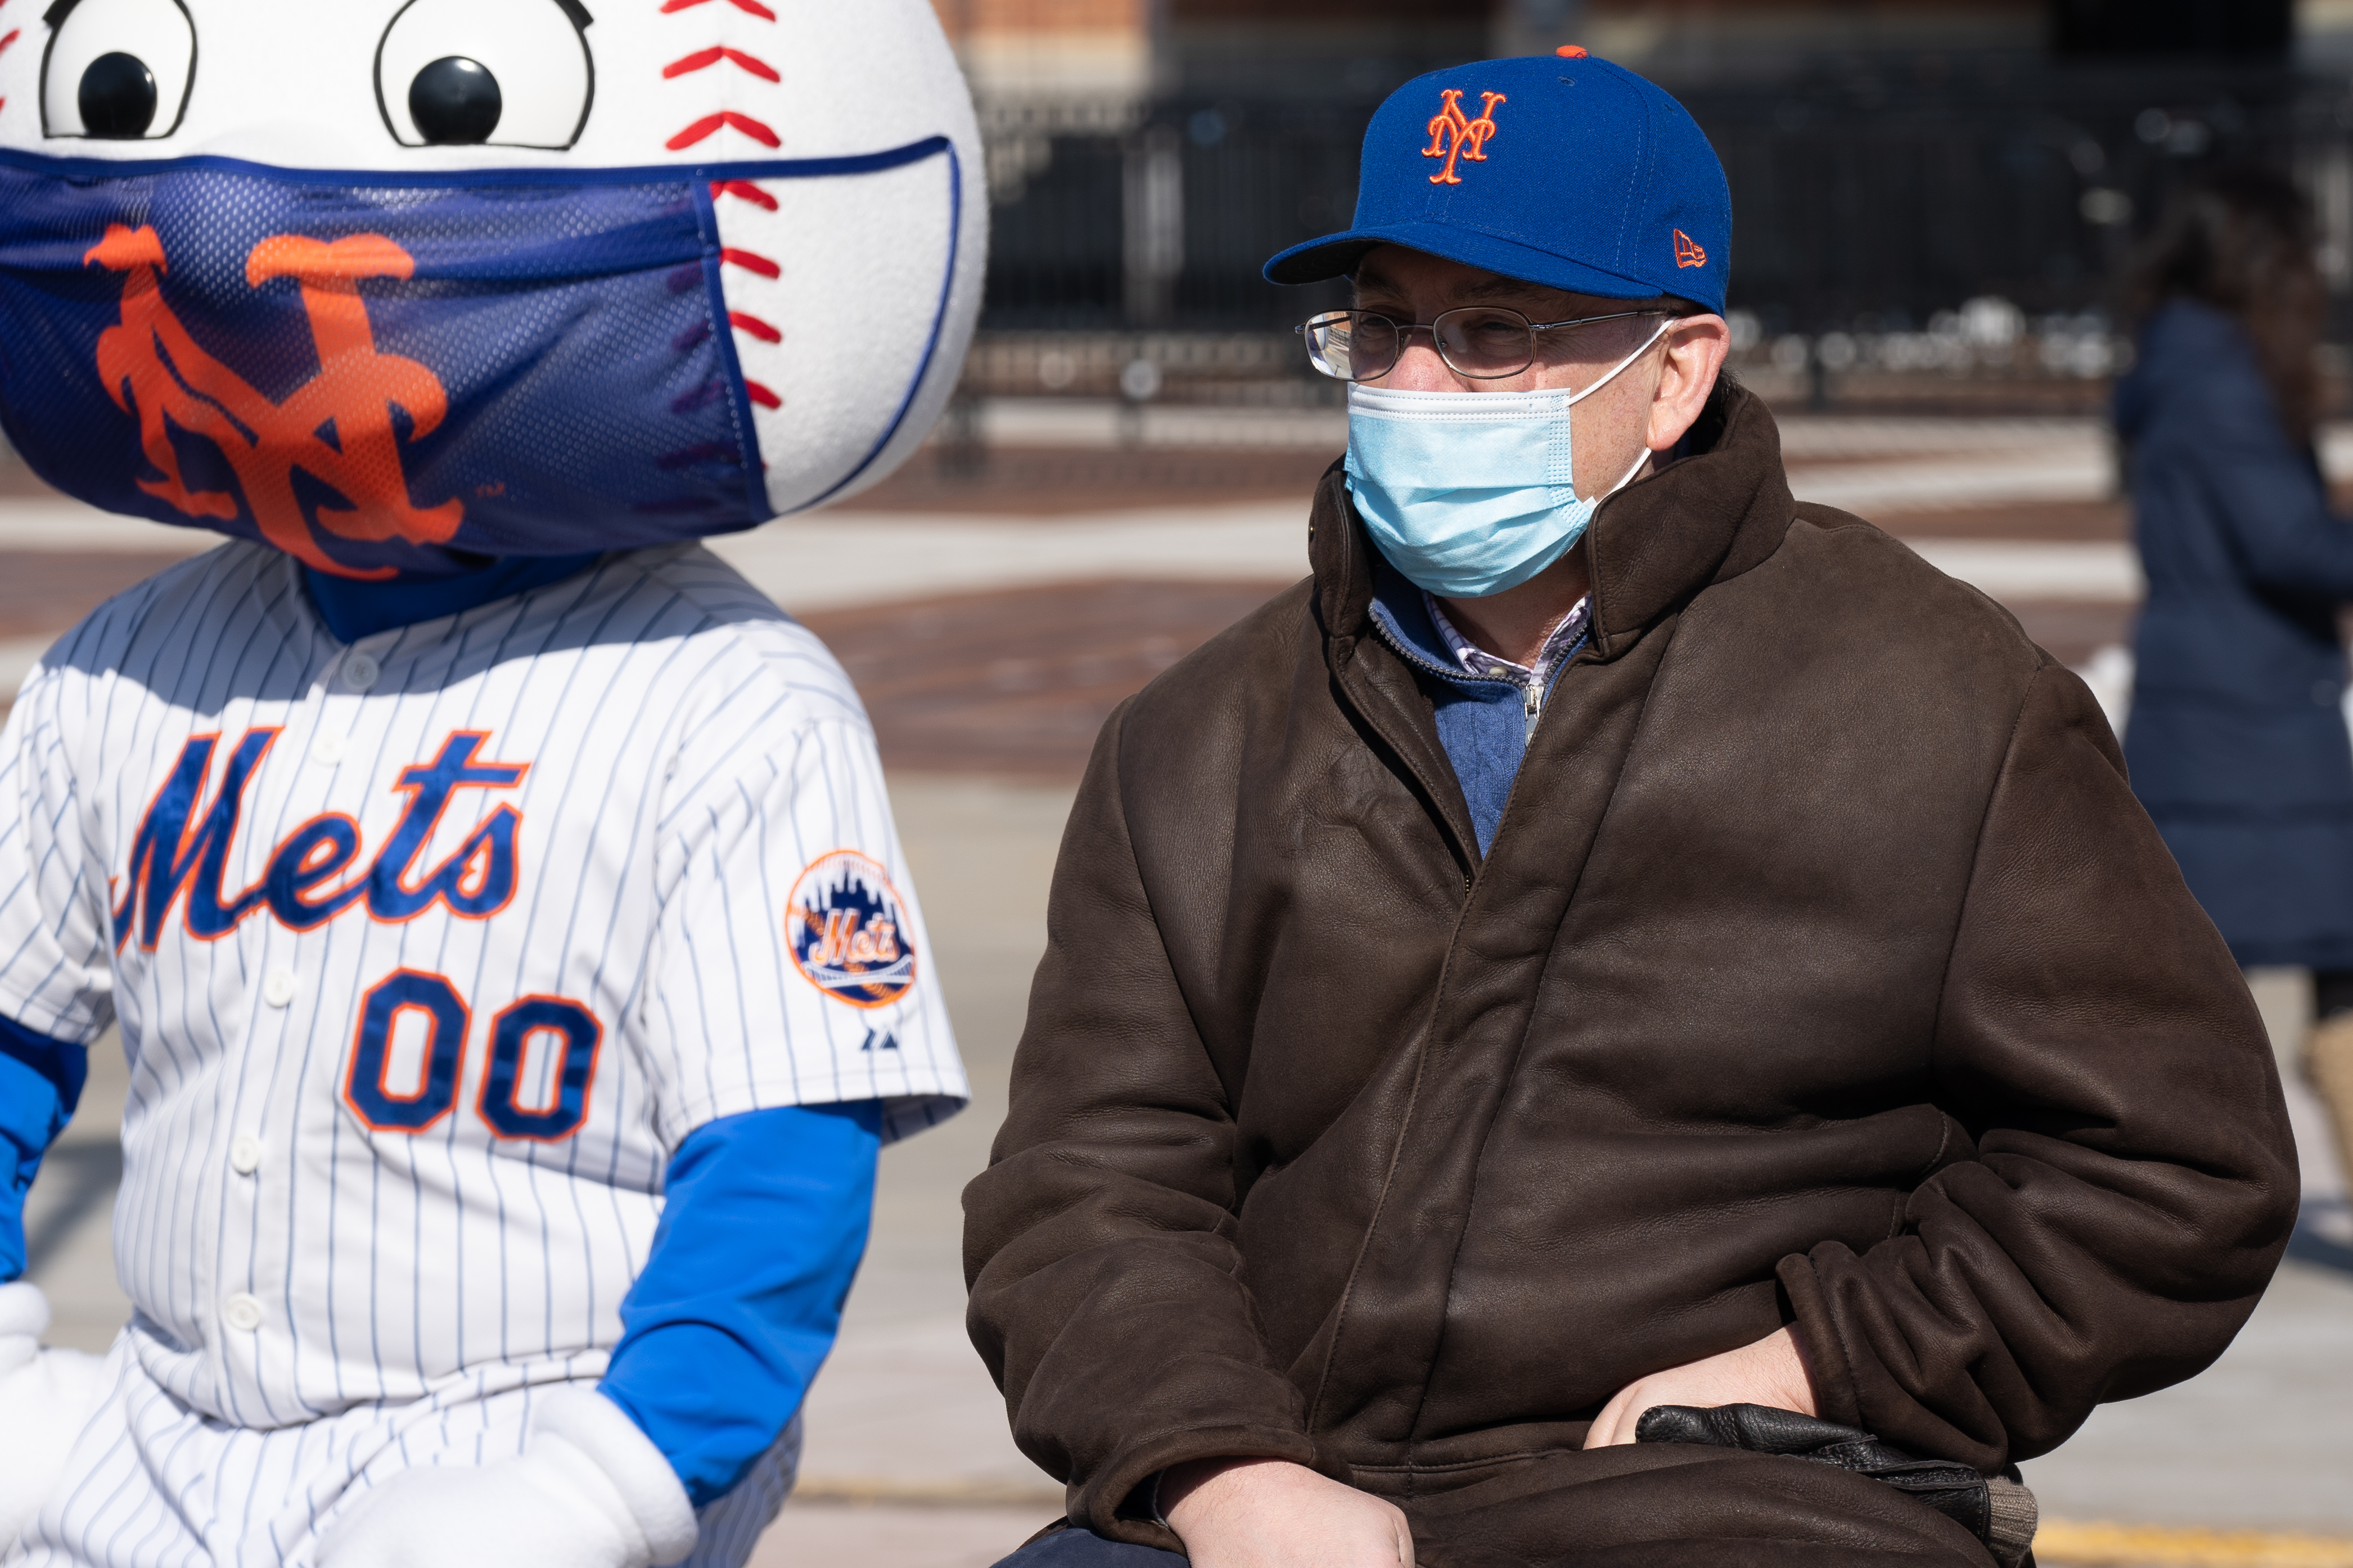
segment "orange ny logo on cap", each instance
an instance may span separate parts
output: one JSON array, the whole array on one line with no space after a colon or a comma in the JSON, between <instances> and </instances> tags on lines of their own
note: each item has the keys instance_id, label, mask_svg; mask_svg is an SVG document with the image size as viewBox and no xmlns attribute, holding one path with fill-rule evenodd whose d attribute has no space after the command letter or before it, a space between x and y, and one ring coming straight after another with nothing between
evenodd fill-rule
<instances>
[{"instance_id":1,"label":"orange ny logo on cap","mask_svg":"<svg viewBox=\"0 0 2353 1568\"><path fill-rule=\"evenodd\" d=\"M1673 232L1674 254L1678 268L1704 268L1707 261L1706 251L1678 227Z\"/></svg>"},{"instance_id":2,"label":"orange ny logo on cap","mask_svg":"<svg viewBox=\"0 0 2353 1568\"><path fill-rule=\"evenodd\" d=\"M1475 119L1466 118L1461 107L1461 89L1442 89L1442 110L1430 121L1428 130L1432 141L1422 152L1424 157L1444 157L1446 161L1441 172L1430 177L1432 184L1461 184L1456 169L1458 157L1484 162L1483 145L1498 130L1492 115L1494 107L1508 100L1503 93L1482 92L1482 112Z\"/></svg>"}]
</instances>

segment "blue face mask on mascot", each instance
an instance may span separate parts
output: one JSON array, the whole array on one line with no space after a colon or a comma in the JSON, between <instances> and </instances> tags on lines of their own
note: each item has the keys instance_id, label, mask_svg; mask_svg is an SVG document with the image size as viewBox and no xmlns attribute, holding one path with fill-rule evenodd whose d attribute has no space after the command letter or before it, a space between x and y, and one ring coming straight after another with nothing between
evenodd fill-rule
<instances>
[{"instance_id":1,"label":"blue face mask on mascot","mask_svg":"<svg viewBox=\"0 0 2353 1568\"><path fill-rule=\"evenodd\" d=\"M929 16L865 66L801 81L771 66L776 25L765 5L611 8L596 25L573 0L384 0L384 32L356 13L323 29L293 0L174 6L174 0L74 0L38 56L0 57L7 126L42 128L0 136L0 426L35 472L100 509L264 541L321 571L354 578L453 572L491 558L651 546L740 530L870 483L911 447L948 388L977 300L967 114ZM459 67L481 92L436 110L432 91ZM943 84L903 104L869 72ZM853 16L842 38L798 40L859 60Z\"/></svg>"},{"instance_id":2,"label":"blue face mask on mascot","mask_svg":"<svg viewBox=\"0 0 2353 1568\"><path fill-rule=\"evenodd\" d=\"M1640 347L1580 391L1446 393L1397 390L1354 383L1348 388L1350 434L1345 473L1358 511L1383 556L1413 584L1443 597L1483 597L1518 586L1557 561L1583 535L1601 500L1630 482L1651 454L1642 449L1626 473L1606 490L1580 499L1577 491L1571 448L1572 406L1607 384L1657 342L1672 322L1663 322Z\"/></svg>"},{"instance_id":3,"label":"blue face mask on mascot","mask_svg":"<svg viewBox=\"0 0 2353 1568\"><path fill-rule=\"evenodd\" d=\"M104 509L257 536L321 569L350 575L433 568L453 551L497 556L641 546L742 529L772 516L751 437L754 400L776 391L746 383L723 298L711 179L452 176L309 176L207 161L143 169L78 167L69 180L11 159L0 171L0 334L8 356L0 417L19 454L51 484ZM933 144L867 161L881 166L938 153ZM722 179L776 173L756 166L716 171Z\"/></svg>"}]
</instances>

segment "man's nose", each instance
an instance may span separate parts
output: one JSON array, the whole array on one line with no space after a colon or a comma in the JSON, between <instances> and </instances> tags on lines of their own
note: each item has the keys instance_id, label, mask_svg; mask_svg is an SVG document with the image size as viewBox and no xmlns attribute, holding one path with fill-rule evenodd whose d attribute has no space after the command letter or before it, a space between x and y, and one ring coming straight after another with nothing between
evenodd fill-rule
<instances>
[{"instance_id":1,"label":"man's nose","mask_svg":"<svg viewBox=\"0 0 2353 1568\"><path fill-rule=\"evenodd\" d=\"M1410 334L1393 369L1377 384L1402 391L1457 392L1471 389L1471 384L1447 365L1435 348L1427 331Z\"/></svg>"}]
</instances>

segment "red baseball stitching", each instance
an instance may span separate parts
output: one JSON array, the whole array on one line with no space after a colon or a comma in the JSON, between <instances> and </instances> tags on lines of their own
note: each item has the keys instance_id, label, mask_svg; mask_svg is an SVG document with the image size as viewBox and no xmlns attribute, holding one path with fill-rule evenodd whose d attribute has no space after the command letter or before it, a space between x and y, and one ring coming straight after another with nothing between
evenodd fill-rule
<instances>
[{"instance_id":1,"label":"red baseball stitching","mask_svg":"<svg viewBox=\"0 0 2353 1568\"><path fill-rule=\"evenodd\" d=\"M724 129L733 128L771 150L781 146L781 138L770 124L729 109L703 116L673 135L665 145L673 152L694 146ZM781 83L781 73L760 58L730 46L711 46L679 58L662 68L666 81L730 62L753 77L770 83ZM771 213L778 210L778 200L752 182L741 179L714 181L709 186L713 201L723 195L744 199ZM734 247L722 247L720 260L771 280L781 277L781 267L771 258ZM730 309L727 313L730 327L766 344L781 343L783 332L767 321L746 311ZM772 388L747 376L742 381L749 402L764 409L780 409L784 401ZM738 10L773 23L777 15L759 0L729 0ZM684 11L709 0L665 0L660 8L665 16Z\"/></svg>"},{"instance_id":2,"label":"red baseball stitching","mask_svg":"<svg viewBox=\"0 0 2353 1568\"><path fill-rule=\"evenodd\" d=\"M776 199L752 182L744 180L728 180L712 183L711 195L714 201L722 195L730 195L749 201L769 212L777 211L779 204Z\"/></svg>"},{"instance_id":3,"label":"red baseball stitching","mask_svg":"<svg viewBox=\"0 0 2353 1568\"><path fill-rule=\"evenodd\" d=\"M781 331L763 320L745 311L730 310L729 320L733 326L765 342L773 344L780 342L783 335Z\"/></svg>"},{"instance_id":4,"label":"red baseball stitching","mask_svg":"<svg viewBox=\"0 0 2353 1568\"><path fill-rule=\"evenodd\" d=\"M773 83L781 82L780 74L764 61L744 52L729 47L715 46L681 58L665 67L661 74L666 80L714 66L723 59L733 63L754 76Z\"/></svg>"},{"instance_id":5,"label":"red baseball stitching","mask_svg":"<svg viewBox=\"0 0 2353 1568\"><path fill-rule=\"evenodd\" d=\"M770 150L781 146L781 137L769 124L730 109L702 117L672 136L664 145L672 152L694 146L725 128L735 129ZM767 62L750 53L727 46L712 46L677 58L662 68L663 79L672 79L729 61L756 79L780 84L782 75ZM740 11L772 23L777 20L776 13L758 0L728 0ZM681 12L710 0L663 0L660 9L664 16Z\"/></svg>"},{"instance_id":6,"label":"red baseball stitching","mask_svg":"<svg viewBox=\"0 0 2353 1568\"><path fill-rule=\"evenodd\" d=\"M722 263L735 265L764 278L774 279L781 277L781 268L776 262L764 256L733 247L723 247L720 253Z\"/></svg>"},{"instance_id":7,"label":"red baseball stitching","mask_svg":"<svg viewBox=\"0 0 2353 1568\"><path fill-rule=\"evenodd\" d=\"M781 83L781 76L775 68L757 58L730 47L722 49L723 58L754 76L774 83Z\"/></svg>"},{"instance_id":8,"label":"red baseball stitching","mask_svg":"<svg viewBox=\"0 0 2353 1568\"><path fill-rule=\"evenodd\" d=\"M5 53L7 48L17 41L21 36L22 29L12 29L4 37L0 37L0 53ZM0 0L0 4L5 4L5 0Z\"/></svg>"},{"instance_id":9,"label":"red baseball stitching","mask_svg":"<svg viewBox=\"0 0 2353 1568\"><path fill-rule=\"evenodd\" d=\"M723 56L723 48L715 46L682 58L665 67L661 73L665 80L716 64Z\"/></svg>"},{"instance_id":10,"label":"red baseball stitching","mask_svg":"<svg viewBox=\"0 0 2353 1568\"><path fill-rule=\"evenodd\" d=\"M764 20L773 22L777 19L776 13L757 0L729 0L738 9ZM705 0L668 0L660 8L663 15L673 14L707 2Z\"/></svg>"},{"instance_id":11,"label":"red baseball stitching","mask_svg":"<svg viewBox=\"0 0 2353 1568\"><path fill-rule=\"evenodd\" d=\"M670 139L665 144L669 150L677 151L690 147L706 139L724 127L732 127L772 150L781 145L781 139L774 130L762 121L733 110L723 110L699 119Z\"/></svg>"}]
</instances>

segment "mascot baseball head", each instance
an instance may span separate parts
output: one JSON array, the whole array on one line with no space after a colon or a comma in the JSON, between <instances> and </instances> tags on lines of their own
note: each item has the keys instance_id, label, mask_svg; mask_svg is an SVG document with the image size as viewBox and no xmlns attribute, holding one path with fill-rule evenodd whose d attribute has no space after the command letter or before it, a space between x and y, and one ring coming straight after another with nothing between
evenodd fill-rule
<instances>
[{"instance_id":1,"label":"mascot baseball head","mask_svg":"<svg viewBox=\"0 0 2353 1568\"><path fill-rule=\"evenodd\" d=\"M105 509L265 541L320 570L359 578L452 571L488 556L559 555L721 534L846 495L882 476L921 439L952 387L977 306L986 218L975 128L956 68L925 0L61 0L19 18L0 0L0 418L17 450L51 484Z\"/></svg>"}]
</instances>

